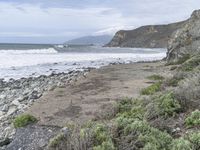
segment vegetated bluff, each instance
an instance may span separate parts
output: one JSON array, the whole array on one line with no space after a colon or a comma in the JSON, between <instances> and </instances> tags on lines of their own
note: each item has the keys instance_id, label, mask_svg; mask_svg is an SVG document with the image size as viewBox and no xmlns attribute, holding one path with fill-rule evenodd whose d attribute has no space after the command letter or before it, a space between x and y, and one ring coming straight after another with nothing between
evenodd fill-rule
<instances>
[{"instance_id":1,"label":"vegetated bluff","mask_svg":"<svg viewBox=\"0 0 200 150\"><path fill-rule=\"evenodd\" d=\"M181 61L181 59L186 59L200 53L200 10L197 10L193 12L191 16L185 23L182 27L172 34L172 36L168 43L168 49L167 58L168 62L174 62Z\"/></svg>"},{"instance_id":2,"label":"vegetated bluff","mask_svg":"<svg viewBox=\"0 0 200 150\"><path fill-rule=\"evenodd\" d=\"M170 37L172 33L181 27L184 23L184 21L182 22L174 23L166 25L153 25L143 26L139 28L132 30L124 30L118 31L110 42L106 45L104 46L109 47L135 47L140 48L138 47L147 48L167 48L167 44Z\"/></svg>"}]
</instances>

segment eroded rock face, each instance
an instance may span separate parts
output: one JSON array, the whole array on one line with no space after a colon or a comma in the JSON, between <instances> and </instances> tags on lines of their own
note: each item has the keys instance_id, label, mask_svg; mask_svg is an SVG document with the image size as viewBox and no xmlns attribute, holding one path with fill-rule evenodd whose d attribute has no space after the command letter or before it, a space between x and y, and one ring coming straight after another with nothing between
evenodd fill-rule
<instances>
[{"instance_id":1,"label":"eroded rock face","mask_svg":"<svg viewBox=\"0 0 200 150\"><path fill-rule=\"evenodd\" d=\"M168 43L168 47L167 60L169 62L176 62L180 60L182 58L186 56L192 56L198 54L196 53L200 53L200 10L197 10L193 12L191 16L185 23L182 27L173 33L171 38Z\"/></svg>"},{"instance_id":2,"label":"eroded rock face","mask_svg":"<svg viewBox=\"0 0 200 150\"><path fill-rule=\"evenodd\" d=\"M180 23L176 23L165 25L153 25L143 26L139 28L132 30L122 30L117 32L111 41L111 42L104 46L111 47L134 47L139 48L137 47L148 48L167 48L167 45L169 38L173 32L181 27L184 22L178 22Z\"/></svg>"}]
</instances>

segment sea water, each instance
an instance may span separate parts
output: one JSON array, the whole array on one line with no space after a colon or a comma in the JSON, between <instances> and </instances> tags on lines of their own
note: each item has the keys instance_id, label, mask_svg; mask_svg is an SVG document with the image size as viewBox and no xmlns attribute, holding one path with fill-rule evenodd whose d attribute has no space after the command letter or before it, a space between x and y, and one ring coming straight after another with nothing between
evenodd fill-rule
<instances>
[{"instance_id":1,"label":"sea water","mask_svg":"<svg viewBox=\"0 0 200 150\"><path fill-rule=\"evenodd\" d=\"M108 48L93 46L72 46L61 49L56 48L52 45L22 44L0 44L0 78L7 80L11 78L18 79L23 77L27 77L43 75L48 75L52 73L52 72L57 73L65 72L66 73L73 70L82 70L89 67L98 68L107 65L111 63L128 63L141 61L145 61L160 60L166 56L166 49L156 49L134 48Z\"/></svg>"}]
</instances>

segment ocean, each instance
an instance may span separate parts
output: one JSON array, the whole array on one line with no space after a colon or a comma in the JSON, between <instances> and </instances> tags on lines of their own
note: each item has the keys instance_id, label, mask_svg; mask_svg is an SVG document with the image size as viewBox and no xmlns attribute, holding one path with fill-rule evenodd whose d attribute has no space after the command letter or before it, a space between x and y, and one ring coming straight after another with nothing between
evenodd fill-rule
<instances>
[{"instance_id":1,"label":"ocean","mask_svg":"<svg viewBox=\"0 0 200 150\"><path fill-rule=\"evenodd\" d=\"M0 78L7 80L11 79L11 78L15 79L19 79L25 77L33 77L41 75L49 75L52 73L59 73L64 72L66 73L73 70L82 70L88 67L98 68L107 65L111 63L131 63L141 61L149 61L163 59L166 55L166 49L156 49L134 48L108 48L97 46L71 46L64 48L57 48L53 45L43 44L0 44Z\"/></svg>"}]
</instances>

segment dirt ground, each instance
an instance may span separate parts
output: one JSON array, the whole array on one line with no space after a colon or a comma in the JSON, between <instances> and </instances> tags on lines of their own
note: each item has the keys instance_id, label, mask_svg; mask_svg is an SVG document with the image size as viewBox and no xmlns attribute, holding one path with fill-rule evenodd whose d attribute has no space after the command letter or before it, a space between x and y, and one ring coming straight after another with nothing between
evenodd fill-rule
<instances>
[{"instance_id":1,"label":"dirt ground","mask_svg":"<svg viewBox=\"0 0 200 150\"><path fill-rule=\"evenodd\" d=\"M110 109L111 109L112 103L123 98L128 97L135 97L139 96L140 90L143 88L148 86L151 82L150 80L146 79L146 77L154 74L158 74L166 76L170 76L170 71L168 67L164 66L164 62L156 62L152 63L140 63L132 64L112 65L108 66L98 69L93 70L84 77L83 77L64 88L58 88L53 91L46 92L43 96L28 109L26 113L32 114L39 119L39 124L44 125L63 126L72 121L79 123L83 123L84 122L95 118L103 112L105 112Z\"/></svg>"}]
</instances>

